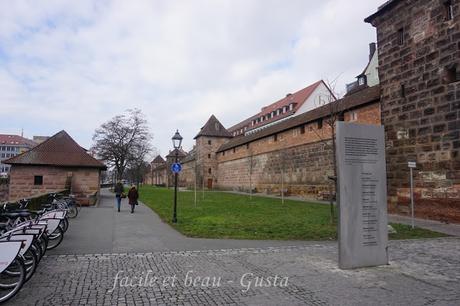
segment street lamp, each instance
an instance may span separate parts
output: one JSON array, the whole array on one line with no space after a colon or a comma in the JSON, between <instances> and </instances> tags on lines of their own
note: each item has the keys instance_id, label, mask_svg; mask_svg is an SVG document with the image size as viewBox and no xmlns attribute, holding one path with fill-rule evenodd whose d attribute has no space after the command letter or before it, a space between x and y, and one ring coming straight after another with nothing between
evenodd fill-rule
<instances>
[{"instance_id":1,"label":"street lamp","mask_svg":"<svg viewBox=\"0 0 460 306\"><path fill-rule=\"evenodd\" d=\"M175 162L177 165L178 161L178 156L179 148L181 147L182 137L179 133L177 129L176 132L172 138L173 146L175 150ZM178 172L174 171L175 188L174 189L174 200L173 217L172 221L173 223L177 223L177 194L178 176Z\"/></svg>"}]
</instances>

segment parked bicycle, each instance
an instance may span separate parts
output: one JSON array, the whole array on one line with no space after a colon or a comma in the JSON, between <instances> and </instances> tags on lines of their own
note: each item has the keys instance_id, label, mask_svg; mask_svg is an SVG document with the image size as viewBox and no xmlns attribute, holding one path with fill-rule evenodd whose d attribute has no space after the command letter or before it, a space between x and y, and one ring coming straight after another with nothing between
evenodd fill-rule
<instances>
[{"instance_id":1,"label":"parked bicycle","mask_svg":"<svg viewBox=\"0 0 460 306\"><path fill-rule=\"evenodd\" d=\"M70 199L59 198L58 195L53 195L53 199L52 203L43 205L42 209L35 211L27 209L29 202L26 200L22 200L17 203L12 203L4 204L0 208L0 303L7 301L17 294L25 282L31 278L46 251L55 248L62 242L65 232L69 226L68 217L69 211L78 211L77 205L66 202Z\"/></svg>"}]
</instances>

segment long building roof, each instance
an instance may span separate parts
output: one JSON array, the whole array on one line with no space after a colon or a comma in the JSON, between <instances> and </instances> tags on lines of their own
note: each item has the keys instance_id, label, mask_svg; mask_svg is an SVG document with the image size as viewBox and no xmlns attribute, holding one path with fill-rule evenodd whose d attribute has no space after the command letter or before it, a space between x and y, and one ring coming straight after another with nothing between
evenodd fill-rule
<instances>
[{"instance_id":1,"label":"long building roof","mask_svg":"<svg viewBox=\"0 0 460 306\"><path fill-rule=\"evenodd\" d=\"M18 135L2 134L0 134L0 145L6 145L19 146L32 147L37 145L38 144L31 140Z\"/></svg>"},{"instance_id":2,"label":"long building roof","mask_svg":"<svg viewBox=\"0 0 460 306\"><path fill-rule=\"evenodd\" d=\"M234 125L228 129L231 133L245 127L252 129L260 127L282 119L291 115L295 113L304 103L321 83L325 83L321 80L320 80L294 93L289 93L283 98L277 101L262 108L260 112ZM283 107L287 107L288 111L274 117L270 117L262 122L258 122L253 126L250 124L253 120L270 114L277 111L279 109L283 109ZM289 105L293 103L293 109L289 111Z\"/></svg>"},{"instance_id":3,"label":"long building roof","mask_svg":"<svg viewBox=\"0 0 460 306\"><path fill-rule=\"evenodd\" d=\"M331 105L325 105L291 118L284 121L261 130L255 133L240 137L234 138L220 147L217 152L221 152L271 135L311 122L330 115ZM366 88L351 95L330 103L338 104L337 111L340 112L358 107L373 102L379 101L380 97L380 89L379 84L375 86Z\"/></svg>"}]
</instances>

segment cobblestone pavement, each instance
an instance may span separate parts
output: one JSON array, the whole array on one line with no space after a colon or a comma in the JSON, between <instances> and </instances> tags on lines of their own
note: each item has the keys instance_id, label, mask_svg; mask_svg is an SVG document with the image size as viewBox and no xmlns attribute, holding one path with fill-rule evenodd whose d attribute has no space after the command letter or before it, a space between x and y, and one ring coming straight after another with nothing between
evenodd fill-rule
<instances>
[{"instance_id":1,"label":"cobblestone pavement","mask_svg":"<svg viewBox=\"0 0 460 306\"><path fill-rule=\"evenodd\" d=\"M341 270L337 268L337 250L336 243L325 242L306 246L285 246L258 248L245 248L221 250L171 251L149 253L73 255L51 255L44 258L35 275L10 303L16 305L146 305L150 304L191 305L225 304L242 305L440 305L460 305L460 238L443 238L439 239L390 241L391 264L387 266L352 270ZM274 287L275 275L278 279ZM260 278L264 278L261 288Z\"/></svg>"}]
</instances>

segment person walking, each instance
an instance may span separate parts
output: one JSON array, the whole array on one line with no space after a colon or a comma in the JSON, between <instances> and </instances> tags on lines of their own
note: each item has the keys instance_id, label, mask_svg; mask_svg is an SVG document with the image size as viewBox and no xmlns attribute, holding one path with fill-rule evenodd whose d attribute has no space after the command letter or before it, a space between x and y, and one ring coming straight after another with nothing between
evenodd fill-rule
<instances>
[{"instance_id":1,"label":"person walking","mask_svg":"<svg viewBox=\"0 0 460 306\"><path fill-rule=\"evenodd\" d=\"M132 185L132 186L128 193L129 204L131 205L131 214L132 212L133 214L135 205L138 205L138 199L139 195L137 190L135 186L136 185Z\"/></svg>"},{"instance_id":2,"label":"person walking","mask_svg":"<svg viewBox=\"0 0 460 306\"><path fill-rule=\"evenodd\" d=\"M114 188L115 195L116 199L117 209L118 207L118 212L120 212L121 205L121 201L124 189L123 185L120 180L118 180Z\"/></svg>"}]
</instances>

